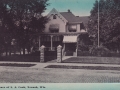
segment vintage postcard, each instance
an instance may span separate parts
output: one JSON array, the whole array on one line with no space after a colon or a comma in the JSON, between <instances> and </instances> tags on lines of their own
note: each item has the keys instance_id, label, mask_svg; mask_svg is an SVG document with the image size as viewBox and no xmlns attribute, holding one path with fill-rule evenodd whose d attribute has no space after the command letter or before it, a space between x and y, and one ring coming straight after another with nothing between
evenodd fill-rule
<instances>
[{"instance_id":1,"label":"vintage postcard","mask_svg":"<svg viewBox=\"0 0 120 90\"><path fill-rule=\"evenodd\" d=\"M0 0L0 90L15 90L13 89L21 90L25 89L32 90L54 90L58 89L63 90L119 90L120 74L120 26L120 4L119 0Z\"/></svg>"}]
</instances>

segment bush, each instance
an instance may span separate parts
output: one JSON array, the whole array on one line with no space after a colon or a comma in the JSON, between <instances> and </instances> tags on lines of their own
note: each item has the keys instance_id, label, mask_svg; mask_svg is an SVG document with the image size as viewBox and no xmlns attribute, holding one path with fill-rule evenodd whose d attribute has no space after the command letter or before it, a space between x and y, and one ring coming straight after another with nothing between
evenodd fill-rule
<instances>
[{"instance_id":1,"label":"bush","mask_svg":"<svg viewBox=\"0 0 120 90\"><path fill-rule=\"evenodd\" d=\"M89 51L92 55L97 56L109 56L110 55L110 51L106 48L102 46L98 47L99 46L95 46L91 47Z\"/></svg>"},{"instance_id":2,"label":"bush","mask_svg":"<svg viewBox=\"0 0 120 90\"><path fill-rule=\"evenodd\" d=\"M90 56L92 55L88 52L90 51L78 51L77 54L79 56Z\"/></svg>"},{"instance_id":3,"label":"bush","mask_svg":"<svg viewBox=\"0 0 120 90\"><path fill-rule=\"evenodd\" d=\"M89 51L89 45L79 45L78 50L83 51Z\"/></svg>"}]
</instances>

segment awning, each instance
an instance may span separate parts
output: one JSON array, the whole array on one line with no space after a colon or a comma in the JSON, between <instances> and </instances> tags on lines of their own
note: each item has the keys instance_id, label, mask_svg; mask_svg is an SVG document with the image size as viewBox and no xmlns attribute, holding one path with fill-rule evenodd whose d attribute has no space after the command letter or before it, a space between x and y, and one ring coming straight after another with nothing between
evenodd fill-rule
<instances>
[{"instance_id":1,"label":"awning","mask_svg":"<svg viewBox=\"0 0 120 90\"><path fill-rule=\"evenodd\" d=\"M63 43L76 43L77 41L77 36L64 36L63 41Z\"/></svg>"},{"instance_id":2,"label":"awning","mask_svg":"<svg viewBox=\"0 0 120 90\"><path fill-rule=\"evenodd\" d=\"M49 30L59 30L59 24L51 24L49 28Z\"/></svg>"},{"instance_id":3,"label":"awning","mask_svg":"<svg viewBox=\"0 0 120 90\"><path fill-rule=\"evenodd\" d=\"M77 30L77 26L75 25L69 25L68 28L70 30Z\"/></svg>"}]
</instances>

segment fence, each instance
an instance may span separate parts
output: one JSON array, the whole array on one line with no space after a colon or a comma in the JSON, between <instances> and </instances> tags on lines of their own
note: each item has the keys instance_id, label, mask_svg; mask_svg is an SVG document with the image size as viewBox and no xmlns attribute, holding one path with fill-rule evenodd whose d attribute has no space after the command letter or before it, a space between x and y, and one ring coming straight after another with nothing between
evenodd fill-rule
<instances>
[{"instance_id":1,"label":"fence","mask_svg":"<svg viewBox=\"0 0 120 90\"><path fill-rule=\"evenodd\" d=\"M51 51L51 48L48 47L46 48L45 49L44 55L45 57L44 56L45 62L57 59L57 48L53 47Z\"/></svg>"}]
</instances>

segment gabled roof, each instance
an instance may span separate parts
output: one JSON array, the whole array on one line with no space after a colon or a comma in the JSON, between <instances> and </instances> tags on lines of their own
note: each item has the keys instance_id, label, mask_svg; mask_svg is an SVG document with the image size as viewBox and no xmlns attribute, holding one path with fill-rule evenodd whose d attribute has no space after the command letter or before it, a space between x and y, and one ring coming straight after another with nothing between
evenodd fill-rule
<instances>
[{"instance_id":1,"label":"gabled roof","mask_svg":"<svg viewBox=\"0 0 120 90\"><path fill-rule=\"evenodd\" d=\"M71 13L73 12L60 12L61 15L70 23L81 23L81 19L80 21L74 14Z\"/></svg>"},{"instance_id":2,"label":"gabled roof","mask_svg":"<svg viewBox=\"0 0 120 90\"><path fill-rule=\"evenodd\" d=\"M87 24L88 20L89 20L89 16L78 17L73 14L69 9L68 12L58 12L54 7L47 16L49 17L51 14L56 14L62 18L60 19L62 19L67 22L70 23L81 23L84 22L82 23Z\"/></svg>"},{"instance_id":3,"label":"gabled roof","mask_svg":"<svg viewBox=\"0 0 120 90\"><path fill-rule=\"evenodd\" d=\"M87 24L89 20L89 16L81 16L77 18L85 24Z\"/></svg>"},{"instance_id":4,"label":"gabled roof","mask_svg":"<svg viewBox=\"0 0 120 90\"><path fill-rule=\"evenodd\" d=\"M69 22L57 11L54 7L48 14L47 17L51 16L52 14L56 14L60 17L62 17L60 18L66 22Z\"/></svg>"}]
</instances>

